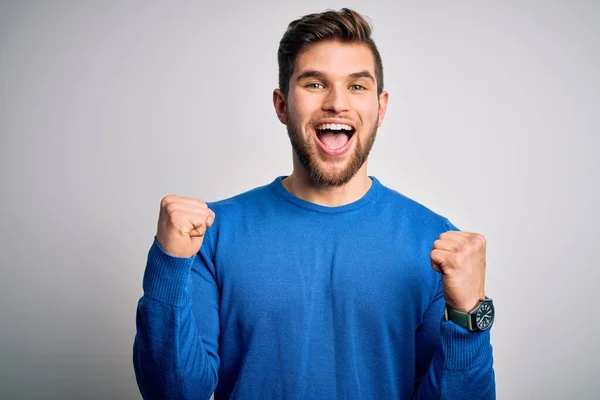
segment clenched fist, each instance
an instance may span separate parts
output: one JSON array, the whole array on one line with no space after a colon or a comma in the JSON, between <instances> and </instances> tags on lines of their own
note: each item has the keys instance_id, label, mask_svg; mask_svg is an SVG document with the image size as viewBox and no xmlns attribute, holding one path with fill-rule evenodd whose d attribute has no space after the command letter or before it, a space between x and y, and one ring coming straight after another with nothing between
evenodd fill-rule
<instances>
[{"instance_id":1,"label":"clenched fist","mask_svg":"<svg viewBox=\"0 0 600 400\"><path fill-rule=\"evenodd\" d=\"M158 242L164 251L173 256L178 257L192 257L200 250L206 229L211 227L215 217L214 211L210 210L205 202L195 199L171 195L165 197L161 200L157 231L157 238Z\"/></svg>"},{"instance_id":2,"label":"clenched fist","mask_svg":"<svg viewBox=\"0 0 600 400\"><path fill-rule=\"evenodd\" d=\"M485 298L486 247L486 240L481 234L455 231L449 231L440 235L439 239L435 241L431 253L432 267L437 271L442 273L443 292L447 304L454 309L463 312L469 312L475 308L480 299Z\"/></svg>"}]
</instances>

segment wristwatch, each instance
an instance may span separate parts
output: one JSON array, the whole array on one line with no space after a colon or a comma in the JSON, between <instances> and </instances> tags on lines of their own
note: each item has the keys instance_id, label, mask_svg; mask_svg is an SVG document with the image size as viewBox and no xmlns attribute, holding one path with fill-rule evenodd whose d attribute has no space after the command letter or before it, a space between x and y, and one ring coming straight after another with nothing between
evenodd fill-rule
<instances>
[{"instance_id":1,"label":"wristwatch","mask_svg":"<svg viewBox=\"0 0 600 400\"><path fill-rule=\"evenodd\" d=\"M468 313L455 310L447 305L446 304L445 319L454 323L470 331L483 331L488 329L491 327L495 317L495 309L492 300L486 297L485 299L481 299L475 308Z\"/></svg>"}]
</instances>

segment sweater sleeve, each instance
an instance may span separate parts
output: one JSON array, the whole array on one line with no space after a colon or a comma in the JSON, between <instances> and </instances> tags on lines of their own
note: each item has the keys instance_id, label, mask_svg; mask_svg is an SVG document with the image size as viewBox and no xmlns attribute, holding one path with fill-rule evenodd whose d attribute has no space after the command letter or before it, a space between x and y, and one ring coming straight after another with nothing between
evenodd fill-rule
<instances>
[{"instance_id":1,"label":"sweater sleeve","mask_svg":"<svg viewBox=\"0 0 600 400\"><path fill-rule=\"evenodd\" d=\"M416 364L415 399L423 400L436 399L456 399L491 400L496 398L495 381L495 376L493 368L493 355L490 337L490 330L472 332L450 321L445 321L445 301L442 290L442 277L438 274L434 297L424 315L423 320L416 333ZM460 230L446 220L446 230Z\"/></svg>"},{"instance_id":2,"label":"sweater sleeve","mask_svg":"<svg viewBox=\"0 0 600 400\"><path fill-rule=\"evenodd\" d=\"M445 302L441 290L427 311L424 319L416 334L416 389L414 398L422 400L445 399L475 399L488 400L495 399L495 379L493 365L492 347L490 341L490 330L474 332L470 331L444 319Z\"/></svg>"},{"instance_id":3,"label":"sweater sleeve","mask_svg":"<svg viewBox=\"0 0 600 400\"><path fill-rule=\"evenodd\" d=\"M136 332L133 349L133 360L135 375L140 392L145 399L185 398L190 399L209 399L217 385L219 364L218 348L219 332L219 291L216 281L216 274L207 245L207 235L199 253L191 258L180 258L169 255L160 246L155 238L149 252L143 280L143 295L138 303L136 318Z\"/></svg>"}]
</instances>

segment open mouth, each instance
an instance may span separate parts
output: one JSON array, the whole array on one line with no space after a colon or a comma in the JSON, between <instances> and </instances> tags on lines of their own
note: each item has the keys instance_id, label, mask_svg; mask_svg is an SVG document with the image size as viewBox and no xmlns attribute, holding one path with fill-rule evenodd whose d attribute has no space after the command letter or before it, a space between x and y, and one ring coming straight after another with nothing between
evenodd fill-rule
<instances>
[{"instance_id":1,"label":"open mouth","mask_svg":"<svg viewBox=\"0 0 600 400\"><path fill-rule=\"evenodd\" d=\"M326 124L321 124L315 127L317 137L322 144L328 149L333 151L342 149L350 140L355 132L354 128L350 125L344 124L324 123Z\"/></svg>"}]
</instances>

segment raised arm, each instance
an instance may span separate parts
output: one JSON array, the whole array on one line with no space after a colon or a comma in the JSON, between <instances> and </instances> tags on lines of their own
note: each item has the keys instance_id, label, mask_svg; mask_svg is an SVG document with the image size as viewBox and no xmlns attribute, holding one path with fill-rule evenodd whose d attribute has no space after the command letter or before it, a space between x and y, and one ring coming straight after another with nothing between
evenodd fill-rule
<instances>
[{"instance_id":1,"label":"raised arm","mask_svg":"<svg viewBox=\"0 0 600 400\"><path fill-rule=\"evenodd\" d=\"M482 400L488 400L495 399L495 377L493 367L493 354L490 339L490 330L480 331L470 331L450 321L445 320L444 313L445 301L442 293L440 281L439 291L425 314L423 321L416 334L416 377L414 399L424 400L443 399L453 400L457 399Z\"/></svg>"},{"instance_id":2,"label":"raised arm","mask_svg":"<svg viewBox=\"0 0 600 400\"><path fill-rule=\"evenodd\" d=\"M490 339L490 330L493 317L493 305L482 301L485 297L486 242L483 236L475 233L461 232L447 221L449 230L441 234L434 243L431 253L432 267L441 274L435 295L416 333L416 344L417 354L415 392L415 399L495 399L495 376L493 368L493 354ZM478 313L472 321L468 313L479 309L486 311ZM446 306L450 308L451 314L446 314ZM488 308L480 309L483 304Z\"/></svg>"},{"instance_id":3,"label":"raised arm","mask_svg":"<svg viewBox=\"0 0 600 400\"><path fill-rule=\"evenodd\" d=\"M133 363L138 386L143 397L147 399L182 398L209 399L217 384L219 364L218 349L219 325L219 290L216 281L216 274L208 241L203 242L207 227L212 225L214 214L204 203L197 200L169 196L162 200L157 235L149 251L143 282L144 293L138 304L136 319L137 330L133 348Z\"/></svg>"}]
</instances>

